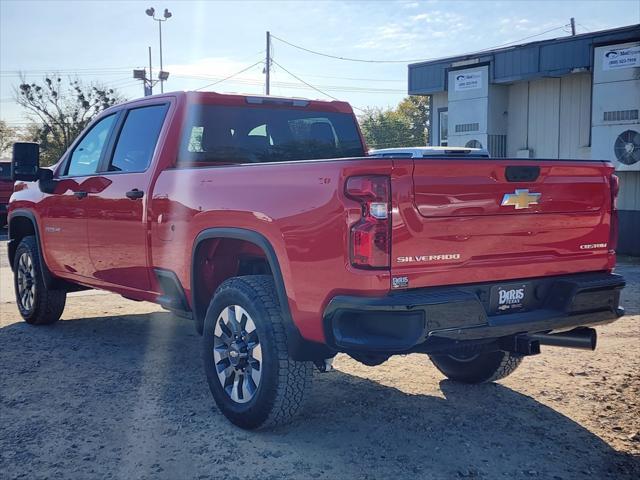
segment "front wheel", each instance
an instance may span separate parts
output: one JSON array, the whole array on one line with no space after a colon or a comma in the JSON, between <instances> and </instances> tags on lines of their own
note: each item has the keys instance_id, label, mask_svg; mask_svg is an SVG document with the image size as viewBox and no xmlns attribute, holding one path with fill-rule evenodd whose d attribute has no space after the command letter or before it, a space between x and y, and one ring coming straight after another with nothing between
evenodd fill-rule
<instances>
[{"instance_id":1,"label":"front wheel","mask_svg":"<svg viewBox=\"0 0 640 480\"><path fill-rule=\"evenodd\" d=\"M523 357L512 353L501 351L494 352L461 354L447 354L431 355L430 358L436 368L448 378L455 381L473 384L491 382L504 378L513 372L520 364Z\"/></svg>"},{"instance_id":2,"label":"front wheel","mask_svg":"<svg viewBox=\"0 0 640 480\"><path fill-rule=\"evenodd\" d=\"M66 291L47 288L44 282L38 249L38 244L34 236L28 236L22 239L16 250L13 267L16 301L20 314L27 323L35 325L46 325L54 323L60 319L66 303Z\"/></svg>"},{"instance_id":3,"label":"front wheel","mask_svg":"<svg viewBox=\"0 0 640 480\"><path fill-rule=\"evenodd\" d=\"M209 306L204 324L203 341L204 366L209 386L215 401L222 413L233 423L242 428L249 429L275 426L289 422L299 410L312 378L312 363L289 360L285 327L273 279L264 275L252 275L232 278L223 282L217 290Z\"/></svg>"}]
</instances>

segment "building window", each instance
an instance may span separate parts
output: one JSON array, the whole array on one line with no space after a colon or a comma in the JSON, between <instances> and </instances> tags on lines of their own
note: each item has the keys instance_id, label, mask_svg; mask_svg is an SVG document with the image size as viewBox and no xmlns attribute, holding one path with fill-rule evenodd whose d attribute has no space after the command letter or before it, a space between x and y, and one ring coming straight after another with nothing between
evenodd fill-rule
<instances>
[{"instance_id":1,"label":"building window","mask_svg":"<svg viewBox=\"0 0 640 480\"><path fill-rule=\"evenodd\" d=\"M439 146L448 146L448 109L444 108L438 110L439 128Z\"/></svg>"}]
</instances>

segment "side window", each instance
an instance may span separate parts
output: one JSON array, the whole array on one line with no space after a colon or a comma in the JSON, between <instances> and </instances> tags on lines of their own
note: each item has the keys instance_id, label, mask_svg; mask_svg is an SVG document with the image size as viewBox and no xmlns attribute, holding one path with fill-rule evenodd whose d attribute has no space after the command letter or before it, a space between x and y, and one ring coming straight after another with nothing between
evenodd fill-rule
<instances>
[{"instance_id":1,"label":"side window","mask_svg":"<svg viewBox=\"0 0 640 480\"><path fill-rule=\"evenodd\" d=\"M129 111L120 132L108 171L139 172L145 171L151 162L158 138L169 106L165 104L138 108Z\"/></svg>"},{"instance_id":2,"label":"side window","mask_svg":"<svg viewBox=\"0 0 640 480\"><path fill-rule=\"evenodd\" d=\"M70 159L66 174L71 176L86 175L90 175L96 172L107 140L117 115L113 114L99 121L83 138L75 148Z\"/></svg>"}]
</instances>

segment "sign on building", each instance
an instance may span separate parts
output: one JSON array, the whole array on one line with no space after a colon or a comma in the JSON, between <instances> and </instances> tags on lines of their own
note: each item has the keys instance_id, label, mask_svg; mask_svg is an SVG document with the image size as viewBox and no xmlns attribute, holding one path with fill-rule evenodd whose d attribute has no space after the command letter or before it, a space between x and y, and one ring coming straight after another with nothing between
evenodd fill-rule
<instances>
[{"instance_id":1,"label":"sign on building","mask_svg":"<svg viewBox=\"0 0 640 480\"><path fill-rule=\"evenodd\" d=\"M615 48L605 49L603 55L603 70L612 70L636 67L640 67L640 46L631 46L633 47L621 48Z\"/></svg>"},{"instance_id":2,"label":"sign on building","mask_svg":"<svg viewBox=\"0 0 640 480\"><path fill-rule=\"evenodd\" d=\"M461 73L455 75L455 91L461 91L477 89L482 87L482 71L474 71L472 72Z\"/></svg>"}]
</instances>

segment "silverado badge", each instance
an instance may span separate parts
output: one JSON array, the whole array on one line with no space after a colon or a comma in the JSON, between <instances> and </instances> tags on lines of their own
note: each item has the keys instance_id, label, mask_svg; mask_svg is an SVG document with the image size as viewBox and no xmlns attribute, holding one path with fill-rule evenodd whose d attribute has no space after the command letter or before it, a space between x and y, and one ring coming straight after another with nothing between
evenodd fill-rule
<instances>
[{"instance_id":1,"label":"silverado badge","mask_svg":"<svg viewBox=\"0 0 640 480\"><path fill-rule=\"evenodd\" d=\"M542 194L538 193L530 193L528 189L516 189L515 193L509 194L505 194L502 200L501 206L514 206L516 210L521 209L529 208L530 205L534 204L538 204L538 200Z\"/></svg>"}]
</instances>

